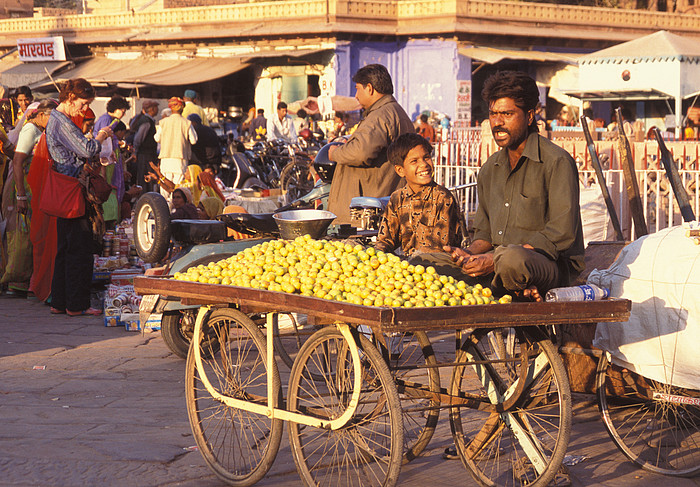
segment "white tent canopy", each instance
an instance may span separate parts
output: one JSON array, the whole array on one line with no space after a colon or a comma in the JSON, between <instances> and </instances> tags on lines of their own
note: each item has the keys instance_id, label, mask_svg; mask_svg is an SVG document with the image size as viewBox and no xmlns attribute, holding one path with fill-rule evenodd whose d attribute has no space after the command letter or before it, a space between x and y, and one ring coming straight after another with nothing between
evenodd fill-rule
<instances>
[{"instance_id":1,"label":"white tent canopy","mask_svg":"<svg viewBox=\"0 0 700 487\"><path fill-rule=\"evenodd\" d=\"M584 100L639 99L675 99L676 133L678 137L682 124L682 100L697 95L700 91L700 41L676 35L666 31L659 31L649 35L586 55L579 57L579 92L567 94Z\"/></svg>"}]
</instances>

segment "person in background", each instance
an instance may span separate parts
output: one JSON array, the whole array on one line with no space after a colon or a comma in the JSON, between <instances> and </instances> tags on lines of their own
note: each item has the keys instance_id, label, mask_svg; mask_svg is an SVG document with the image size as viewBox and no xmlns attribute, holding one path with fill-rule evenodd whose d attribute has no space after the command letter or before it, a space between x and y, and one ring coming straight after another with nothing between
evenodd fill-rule
<instances>
[{"instance_id":1,"label":"person in background","mask_svg":"<svg viewBox=\"0 0 700 487\"><path fill-rule=\"evenodd\" d=\"M257 117L254 118L250 124L250 135L251 139L258 140L265 140L267 131L267 121L264 115L264 109L261 108L257 110Z\"/></svg>"},{"instance_id":2,"label":"person in background","mask_svg":"<svg viewBox=\"0 0 700 487\"><path fill-rule=\"evenodd\" d=\"M298 134L304 129L311 129L310 124L307 118L308 116L307 112L303 109L299 109L296 114L296 118L293 120L296 133Z\"/></svg>"},{"instance_id":3,"label":"person in background","mask_svg":"<svg viewBox=\"0 0 700 487\"><path fill-rule=\"evenodd\" d=\"M251 124L256 116L256 111L254 106L251 106L248 111L246 118L241 124L240 135L244 135L253 138L251 134Z\"/></svg>"},{"instance_id":4,"label":"person in background","mask_svg":"<svg viewBox=\"0 0 700 487\"><path fill-rule=\"evenodd\" d=\"M494 141L502 149L490 156L480 170L477 180L478 207L474 220L474 241L465 249L446 247L465 274L482 284L490 283L495 293L514 292L520 299L539 301L550 288L569 285L584 268L583 236L579 203L579 183L577 166L570 154L538 133L534 114L539 95L536 81L525 73L513 71L499 71L485 81L482 96L489 106L489 119Z\"/></svg>"},{"instance_id":5,"label":"person in background","mask_svg":"<svg viewBox=\"0 0 700 487\"><path fill-rule=\"evenodd\" d=\"M14 126L7 134L11 142L16 145L18 140L19 134L26 120L26 112L28 108L33 102L34 98L31 89L27 86L21 86L15 90L13 97L17 108L16 116L18 119Z\"/></svg>"},{"instance_id":6,"label":"person in background","mask_svg":"<svg viewBox=\"0 0 700 487\"><path fill-rule=\"evenodd\" d=\"M291 143L297 143L297 133L291 116L287 114L287 104L281 101L277 105L277 115L267 120L267 140L269 141L282 140Z\"/></svg>"},{"instance_id":7,"label":"person in background","mask_svg":"<svg viewBox=\"0 0 700 487\"><path fill-rule=\"evenodd\" d=\"M334 117L334 121L333 130L331 136L333 138L341 137L347 134L347 127L345 121L345 112L335 112Z\"/></svg>"},{"instance_id":8,"label":"person in background","mask_svg":"<svg viewBox=\"0 0 700 487\"><path fill-rule=\"evenodd\" d=\"M179 184L175 184L161 173L159 168L152 164L153 172L149 172L147 179L158 180L162 190L164 190L170 193L177 188L187 188L191 194L191 203L198 204L203 198L210 197L217 197L224 203L225 198L217 186L213 175L208 172L204 172L199 165L193 164L188 166L183 180Z\"/></svg>"},{"instance_id":9,"label":"person in background","mask_svg":"<svg viewBox=\"0 0 700 487\"><path fill-rule=\"evenodd\" d=\"M185 90L183 98L185 105L182 112L182 116L185 118L192 114L196 114L199 115L202 122L205 126L209 126L209 121L207 117L204 109L199 105L194 102L198 97L198 93L191 89L187 89L189 90Z\"/></svg>"},{"instance_id":10,"label":"person in background","mask_svg":"<svg viewBox=\"0 0 700 487\"><path fill-rule=\"evenodd\" d=\"M169 107L172 111L171 115L160 121L161 131L156 133L155 140L160 143L160 163L158 184L161 188L161 193L168 199L173 188L167 188L162 185L166 179L176 186L182 181L192 154L192 145L197 142L197 135L191 122L182 116L185 104L181 98L171 97L168 103Z\"/></svg>"},{"instance_id":11,"label":"person in background","mask_svg":"<svg viewBox=\"0 0 700 487\"><path fill-rule=\"evenodd\" d=\"M188 188L179 187L174 189L172 196L172 205L171 220L180 219L200 219L197 207L192 203L193 197Z\"/></svg>"},{"instance_id":12,"label":"person in background","mask_svg":"<svg viewBox=\"0 0 700 487\"><path fill-rule=\"evenodd\" d=\"M53 100L47 99L40 103L32 104L25 111L27 121L22 128L12 163L11 169L8 173L8 182L5 186L2 197L2 214L6 222L6 240L8 245L7 264L1 282L8 286L8 293L13 292L26 295L29 289L33 267L32 260L32 248L30 236L30 223L32 219L31 204L32 194L26 176L30 170L34 150L46 126L51 112L58 104Z\"/></svg>"},{"instance_id":13,"label":"person in background","mask_svg":"<svg viewBox=\"0 0 700 487\"><path fill-rule=\"evenodd\" d=\"M206 197L199 202L198 206L198 210L200 219L213 220L219 215L223 213L224 205L220 199L216 197Z\"/></svg>"},{"instance_id":14,"label":"person in background","mask_svg":"<svg viewBox=\"0 0 700 487\"><path fill-rule=\"evenodd\" d=\"M106 180L114 188L106 201L102 203L103 216L105 224L107 230L113 230L121 219L120 211L121 203L125 194L125 187L118 188L115 175L119 166L123 167L123 159L122 150L119 144L113 147L113 152L107 164L102 164L101 169L102 175ZM115 139L119 142L123 141L126 135L127 129L124 123L120 121L113 128ZM121 198L117 195L121 193Z\"/></svg>"},{"instance_id":15,"label":"person in background","mask_svg":"<svg viewBox=\"0 0 700 487\"><path fill-rule=\"evenodd\" d=\"M216 184L216 187L222 192L226 190L226 186L221 179L217 173L217 172L216 168L210 165L206 165L203 171L204 172L206 172L212 175Z\"/></svg>"},{"instance_id":16,"label":"person in background","mask_svg":"<svg viewBox=\"0 0 700 487\"><path fill-rule=\"evenodd\" d=\"M93 236L91 226L87 215L75 218L57 218L57 249L51 291L52 314L66 313L70 316L89 315L100 315L103 311L90 307L90 289L92 281L93 257ZM102 143L113 135L109 126L100 130L93 139L86 138L70 118L84 112L95 98L95 91L91 84L84 79L78 78L67 81L60 91L58 107L52 111L46 129L46 138L49 154L55 162L55 169L62 174L77 178L83 165L83 158L92 158L100 153Z\"/></svg>"},{"instance_id":17,"label":"person in background","mask_svg":"<svg viewBox=\"0 0 700 487\"><path fill-rule=\"evenodd\" d=\"M136 184L143 188L147 188L147 184L145 181L145 176L149 168L149 163L158 161L158 148L155 140L156 128L156 124L155 119L159 110L159 106L157 102L153 100L143 100L141 112L130 121L130 129L134 135L132 143L135 156L135 168Z\"/></svg>"},{"instance_id":18,"label":"person in background","mask_svg":"<svg viewBox=\"0 0 700 487\"><path fill-rule=\"evenodd\" d=\"M696 128L693 121L687 117L685 124L683 135L684 140L697 140Z\"/></svg>"},{"instance_id":19,"label":"person in background","mask_svg":"<svg viewBox=\"0 0 700 487\"><path fill-rule=\"evenodd\" d=\"M427 140L432 143L436 142L436 136L434 128L428 122L428 114L421 114L419 118L419 122L417 130L419 135L423 136Z\"/></svg>"},{"instance_id":20,"label":"person in background","mask_svg":"<svg viewBox=\"0 0 700 487\"><path fill-rule=\"evenodd\" d=\"M557 114L556 118L552 120L550 125L553 130L560 127L573 126L573 112L569 106L564 105Z\"/></svg>"},{"instance_id":21,"label":"person in background","mask_svg":"<svg viewBox=\"0 0 700 487\"><path fill-rule=\"evenodd\" d=\"M115 126L119 123L131 106L128 100L120 96L115 95L107 102L106 107L107 112L98 117L93 128L93 135L96 135L101 130L106 127L110 127L113 133ZM114 166L114 172L111 179L111 183L116 189L116 201L121 201L124 194L125 180L131 177L126 172L122 160L117 160ZM118 149L120 141L114 134L103 148L103 153L120 155ZM109 205L110 209L114 205Z\"/></svg>"},{"instance_id":22,"label":"person in background","mask_svg":"<svg viewBox=\"0 0 700 487\"><path fill-rule=\"evenodd\" d=\"M199 116L193 113L187 117L192 123L194 129L197 135L197 142L192 145L192 151L198 163L202 165L209 164L218 167L222 164L222 155L221 144L218 135L214 129L203 124Z\"/></svg>"},{"instance_id":23,"label":"person in background","mask_svg":"<svg viewBox=\"0 0 700 487\"><path fill-rule=\"evenodd\" d=\"M335 224L350 224L350 202L353 197L360 196L379 197L388 196L402 185L402 179L397 175L387 157L387 148L400 134L415 132L412 121L392 95L394 90L391 77L384 66L377 64L370 64L359 69L353 77L357 92L355 97L365 110L364 117L345 144L330 146L329 159L337 163L330 191L328 209L336 215Z\"/></svg>"},{"instance_id":24,"label":"person in background","mask_svg":"<svg viewBox=\"0 0 700 487\"><path fill-rule=\"evenodd\" d=\"M18 106L17 117L22 117L29 106L34 100L34 95L33 97L32 90L27 86L21 86L14 91L14 97L16 101Z\"/></svg>"}]
</instances>

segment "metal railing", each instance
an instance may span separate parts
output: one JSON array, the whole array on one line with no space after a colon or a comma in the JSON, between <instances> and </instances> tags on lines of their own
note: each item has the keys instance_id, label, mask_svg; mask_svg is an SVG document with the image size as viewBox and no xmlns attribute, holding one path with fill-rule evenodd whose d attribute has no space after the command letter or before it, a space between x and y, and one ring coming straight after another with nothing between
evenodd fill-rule
<instances>
[{"instance_id":1,"label":"metal railing","mask_svg":"<svg viewBox=\"0 0 700 487\"><path fill-rule=\"evenodd\" d=\"M457 188L456 194L461 204L465 215L473 215L478 205L475 183L480 167L481 144L474 139L468 142L440 142L435 145L435 180L446 187ZM642 160L649 168L636 171L645 220L650 233L672 226L679 225L682 221L680 211L664 170L658 168L658 155L650 149L647 153L641 154ZM615 148L611 147L606 158L613 168L604 170L605 180L621 224L623 235L628 240L632 239L634 231L622 170L615 163L616 159ZM692 208L696 217L700 217L700 170L698 170L700 159L700 146L689 145L686 150L676 150L675 160ZM614 239L614 235L608 214L601 195L594 205L591 201L582 202L582 213L586 219L604 219L605 239ZM599 189L595 173L580 152L575 156L579 165L579 174L582 192L588 189L587 196L595 195L595 189ZM584 220L584 231L588 222Z\"/></svg>"}]
</instances>

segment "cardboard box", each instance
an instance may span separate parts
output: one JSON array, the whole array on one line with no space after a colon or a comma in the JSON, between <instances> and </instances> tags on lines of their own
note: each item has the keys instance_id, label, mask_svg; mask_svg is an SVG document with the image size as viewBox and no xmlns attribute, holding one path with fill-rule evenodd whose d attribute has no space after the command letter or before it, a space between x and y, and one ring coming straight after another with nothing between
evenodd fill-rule
<instances>
[{"instance_id":1,"label":"cardboard box","mask_svg":"<svg viewBox=\"0 0 700 487\"><path fill-rule=\"evenodd\" d=\"M115 327L122 326L123 324L120 319L120 316L104 316L104 323L105 327Z\"/></svg>"},{"instance_id":2,"label":"cardboard box","mask_svg":"<svg viewBox=\"0 0 700 487\"><path fill-rule=\"evenodd\" d=\"M155 331L161 329L162 313L153 313L150 314L143 327L142 327L144 331Z\"/></svg>"},{"instance_id":3,"label":"cardboard box","mask_svg":"<svg viewBox=\"0 0 700 487\"><path fill-rule=\"evenodd\" d=\"M138 313L123 313L121 316L121 320L124 325L126 331L141 331L140 321Z\"/></svg>"}]
</instances>

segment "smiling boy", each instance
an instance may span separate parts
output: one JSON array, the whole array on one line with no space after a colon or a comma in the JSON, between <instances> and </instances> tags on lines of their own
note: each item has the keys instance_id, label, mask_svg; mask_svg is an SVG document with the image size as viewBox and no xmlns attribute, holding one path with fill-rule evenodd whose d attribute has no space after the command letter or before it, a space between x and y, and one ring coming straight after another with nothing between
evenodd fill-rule
<instances>
[{"instance_id":1,"label":"smiling boy","mask_svg":"<svg viewBox=\"0 0 700 487\"><path fill-rule=\"evenodd\" d=\"M419 264L438 265L442 264L454 267L451 257L443 251L444 246L459 246L463 239L462 217L456 200L450 191L433 180L432 146L425 138L416 133L408 133L400 136L388 147L388 157L398 175L406 180L406 186L393 192L381 223L375 248L389 253L400 247L405 255L411 257L411 263Z\"/></svg>"}]
</instances>

